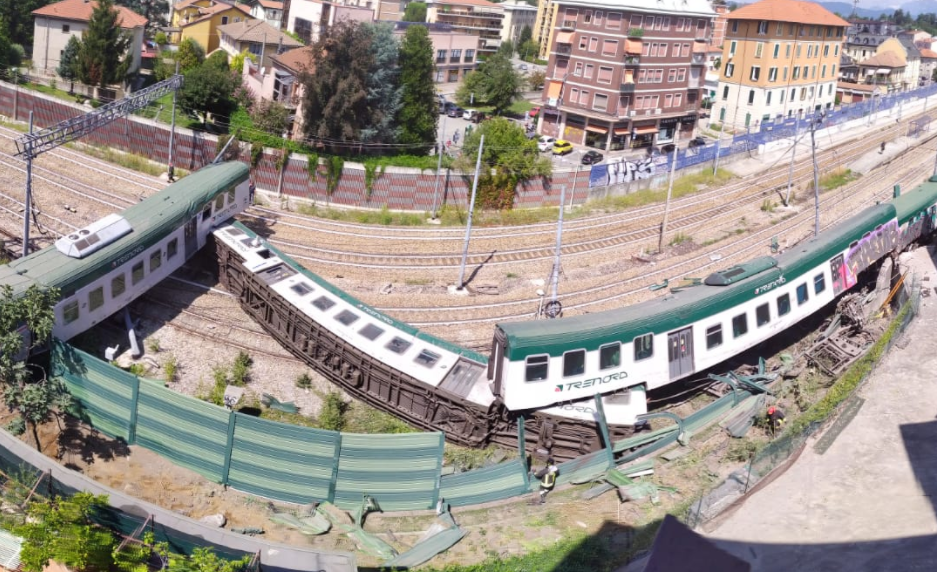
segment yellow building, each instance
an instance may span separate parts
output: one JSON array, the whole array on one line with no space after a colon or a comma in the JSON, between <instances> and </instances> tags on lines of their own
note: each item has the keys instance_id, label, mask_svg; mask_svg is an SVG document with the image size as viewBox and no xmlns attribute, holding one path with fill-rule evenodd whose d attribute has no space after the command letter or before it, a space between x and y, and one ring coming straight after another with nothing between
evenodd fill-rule
<instances>
[{"instance_id":1,"label":"yellow building","mask_svg":"<svg viewBox=\"0 0 937 572\"><path fill-rule=\"evenodd\" d=\"M183 0L173 5L169 38L170 43L177 44L186 39L191 38L204 48L207 55L220 47L221 39L218 29L219 26L255 19L249 14L250 7L244 4L231 5L211 0Z\"/></svg>"},{"instance_id":2,"label":"yellow building","mask_svg":"<svg viewBox=\"0 0 937 572\"><path fill-rule=\"evenodd\" d=\"M544 60L548 59L553 40L557 10L557 4L552 0L539 0L535 23L532 36L535 41L539 42L540 48L539 59Z\"/></svg>"},{"instance_id":3,"label":"yellow building","mask_svg":"<svg viewBox=\"0 0 937 572\"><path fill-rule=\"evenodd\" d=\"M802 116L815 110L831 108L835 99L838 68L847 22L817 4L795 0L763 0L743 7L728 14L728 23L721 61L720 77L712 112L713 119L738 127L757 129L761 122L782 117Z\"/></svg>"}]
</instances>

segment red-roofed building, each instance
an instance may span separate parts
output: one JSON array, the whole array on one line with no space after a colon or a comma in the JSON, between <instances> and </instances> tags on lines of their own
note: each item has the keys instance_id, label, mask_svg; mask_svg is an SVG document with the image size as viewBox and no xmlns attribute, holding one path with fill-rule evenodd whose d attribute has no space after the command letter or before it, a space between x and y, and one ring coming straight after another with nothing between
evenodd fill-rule
<instances>
[{"instance_id":1,"label":"red-roofed building","mask_svg":"<svg viewBox=\"0 0 937 572\"><path fill-rule=\"evenodd\" d=\"M497 51L502 42L502 31L504 23L505 11L502 5L483 0L427 0L427 22L449 24L457 32L472 34L479 37L477 50L483 54L492 54Z\"/></svg>"},{"instance_id":2,"label":"red-roofed building","mask_svg":"<svg viewBox=\"0 0 937 572\"><path fill-rule=\"evenodd\" d=\"M34 22L33 65L36 70L49 74L55 73L60 63L62 54L72 35L80 37L87 28L97 2L86 0L65 0L33 10ZM133 34L128 55L130 59L129 71L134 72L140 69L144 29L147 23L146 18L123 6L115 6L120 15L119 22L121 28Z\"/></svg>"},{"instance_id":3,"label":"red-roofed building","mask_svg":"<svg viewBox=\"0 0 937 572\"><path fill-rule=\"evenodd\" d=\"M838 71L845 30L849 23L817 4L796 0L762 0L729 13L726 39L724 43L720 79L712 111L712 120L725 123L737 129L757 129L761 122L779 117L801 116L815 110L832 107L835 100Z\"/></svg>"},{"instance_id":4,"label":"red-roofed building","mask_svg":"<svg viewBox=\"0 0 937 572\"><path fill-rule=\"evenodd\" d=\"M937 70L937 54L934 50L925 48L926 49L920 49L920 75L925 85L932 83L935 70Z\"/></svg>"},{"instance_id":5,"label":"red-roofed building","mask_svg":"<svg viewBox=\"0 0 937 572\"><path fill-rule=\"evenodd\" d=\"M270 57L271 65L263 68L246 57L241 79L255 101L275 101L285 106L295 118L289 130L292 136L301 136L303 87L299 80L301 73L313 71L315 64L310 47L300 47Z\"/></svg>"},{"instance_id":6,"label":"red-roofed building","mask_svg":"<svg viewBox=\"0 0 937 572\"><path fill-rule=\"evenodd\" d=\"M205 49L207 55L220 47L220 35L217 30L219 26L240 22L253 19L250 15L250 8L244 4L237 4L216 0L183 0L173 5L171 22L173 26L168 29L169 42L176 45L185 39L190 38L194 40Z\"/></svg>"}]
</instances>

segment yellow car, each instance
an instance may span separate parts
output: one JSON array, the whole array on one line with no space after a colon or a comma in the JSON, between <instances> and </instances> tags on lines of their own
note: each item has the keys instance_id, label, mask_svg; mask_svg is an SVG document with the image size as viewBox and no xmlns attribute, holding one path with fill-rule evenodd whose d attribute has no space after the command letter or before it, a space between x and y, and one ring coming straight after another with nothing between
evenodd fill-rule
<instances>
[{"instance_id":1,"label":"yellow car","mask_svg":"<svg viewBox=\"0 0 937 572\"><path fill-rule=\"evenodd\" d=\"M571 153L574 150L572 145L570 142L563 140L557 140L554 144L552 153L555 155L563 155Z\"/></svg>"}]
</instances>

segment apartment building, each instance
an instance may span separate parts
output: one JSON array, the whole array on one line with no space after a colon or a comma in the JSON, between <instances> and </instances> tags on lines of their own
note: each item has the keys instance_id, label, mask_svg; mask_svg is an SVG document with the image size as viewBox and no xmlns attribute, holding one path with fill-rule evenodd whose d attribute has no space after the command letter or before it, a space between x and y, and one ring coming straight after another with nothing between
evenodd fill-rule
<instances>
[{"instance_id":1,"label":"apartment building","mask_svg":"<svg viewBox=\"0 0 937 572\"><path fill-rule=\"evenodd\" d=\"M726 34L728 14L729 14L729 8L725 3L720 0L719 2L713 2L713 8L717 15L714 24L711 45L715 47L721 48L724 42Z\"/></svg>"},{"instance_id":2,"label":"apartment building","mask_svg":"<svg viewBox=\"0 0 937 572\"><path fill-rule=\"evenodd\" d=\"M366 22L373 22L375 14L370 2L364 3L360 6L354 2L333 2L322 0L291 0L288 13L284 12L287 31L297 34L306 45L316 42L324 30L343 20Z\"/></svg>"},{"instance_id":3,"label":"apartment building","mask_svg":"<svg viewBox=\"0 0 937 572\"><path fill-rule=\"evenodd\" d=\"M551 47L553 44L553 35L556 28L555 24L556 20L557 4L552 0L539 0L533 30L533 39L540 43L540 48L539 59L548 59Z\"/></svg>"},{"instance_id":4,"label":"apartment building","mask_svg":"<svg viewBox=\"0 0 937 572\"><path fill-rule=\"evenodd\" d=\"M723 50L720 81L713 107L712 118L737 128L757 129L763 121L781 117L801 116L814 110L831 107L834 101L842 46L847 22L817 4L795 0L763 0L754 4L747 5L729 14L727 35Z\"/></svg>"},{"instance_id":5,"label":"apartment building","mask_svg":"<svg viewBox=\"0 0 937 572\"><path fill-rule=\"evenodd\" d=\"M503 24L505 13L503 6L484 0L427 0L427 23L435 23L447 24L457 31L478 36L477 49L481 53L495 53L501 44Z\"/></svg>"},{"instance_id":6,"label":"apartment building","mask_svg":"<svg viewBox=\"0 0 937 572\"><path fill-rule=\"evenodd\" d=\"M454 83L462 80L469 73L475 70L477 63L476 57L478 40L477 36L460 31L447 24L433 23L428 24L405 22L394 22L394 33L401 41L408 27L415 25L426 26L435 56L435 71L434 82L439 83Z\"/></svg>"},{"instance_id":7,"label":"apartment building","mask_svg":"<svg viewBox=\"0 0 937 572\"><path fill-rule=\"evenodd\" d=\"M529 4L524 0L507 0L498 4L503 8L505 16L502 25L501 37L503 41L512 41L516 44L525 26L530 27L532 34L536 18L537 8Z\"/></svg>"},{"instance_id":8,"label":"apartment building","mask_svg":"<svg viewBox=\"0 0 937 572\"><path fill-rule=\"evenodd\" d=\"M543 100L544 105L538 127L541 133L603 150L614 150L643 147L690 138L696 125L706 66L706 53L715 13L706 0L661 0L650 3L640 0L557 0L556 29L550 49Z\"/></svg>"}]
</instances>

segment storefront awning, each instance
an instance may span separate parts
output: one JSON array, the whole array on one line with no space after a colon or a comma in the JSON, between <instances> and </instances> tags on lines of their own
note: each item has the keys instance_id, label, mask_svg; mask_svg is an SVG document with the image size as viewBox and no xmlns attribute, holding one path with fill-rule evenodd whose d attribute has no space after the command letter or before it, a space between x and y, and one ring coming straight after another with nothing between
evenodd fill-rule
<instances>
[{"instance_id":1,"label":"storefront awning","mask_svg":"<svg viewBox=\"0 0 937 572\"><path fill-rule=\"evenodd\" d=\"M595 125L588 125L585 130L592 132L601 134L605 134L608 132L608 128L606 127Z\"/></svg>"},{"instance_id":2,"label":"storefront awning","mask_svg":"<svg viewBox=\"0 0 937 572\"><path fill-rule=\"evenodd\" d=\"M615 128L614 130L614 134L617 135L627 135L630 133L630 129L626 127L622 127L624 128Z\"/></svg>"},{"instance_id":3,"label":"storefront awning","mask_svg":"<svg viewBox=\"0 0 937 572\"><path fill-rule=\"evenodd\" d=\"M560 94L562 87L562 82L558 82L554 81L555 82L551 82L547 90L547 98L558 98Z\"/></svg>"},{"instance_id":4,"label":"storefront awning","mask_svg":"<svg viewBox=\"0 0 937 572\"><path fill-rule=\"evenodd\" d=\"M693 53L708 53L708 45L704 42L694 42L692 50Z\"/></svg>"},{"instance_id":5,"label":"storefront awning","mask_svg":"<svg viewBox=\"0 0 937 572\"><path fill-rule=\"evenodd\" d=\"M658 132L658 128L655 126L644 126L640 127L634 127L634 134L639 135L652 134Z\"/></svg>"},{"instance_id":6,"label":"storefront awning","mask_svg":"<svg viewBox=\"0 0 937 572\"><path fill-rule=\"evenodd\" d=\"M638 39L629 39L631 38L625 40L625 53L631 55L641 55L642 51L642 41Z\"/></svg>"},{"instance_id":7,"label":"storefront awning","mask_svg":"<svg viewBox=\"0 0 937 572\"><path fill-rule=\"evenodd\" d=\"M567 44L571 43L573 38L574 32L561 32L556 33L556 42L559 43Z\"/></svg>"}]
</instances>

